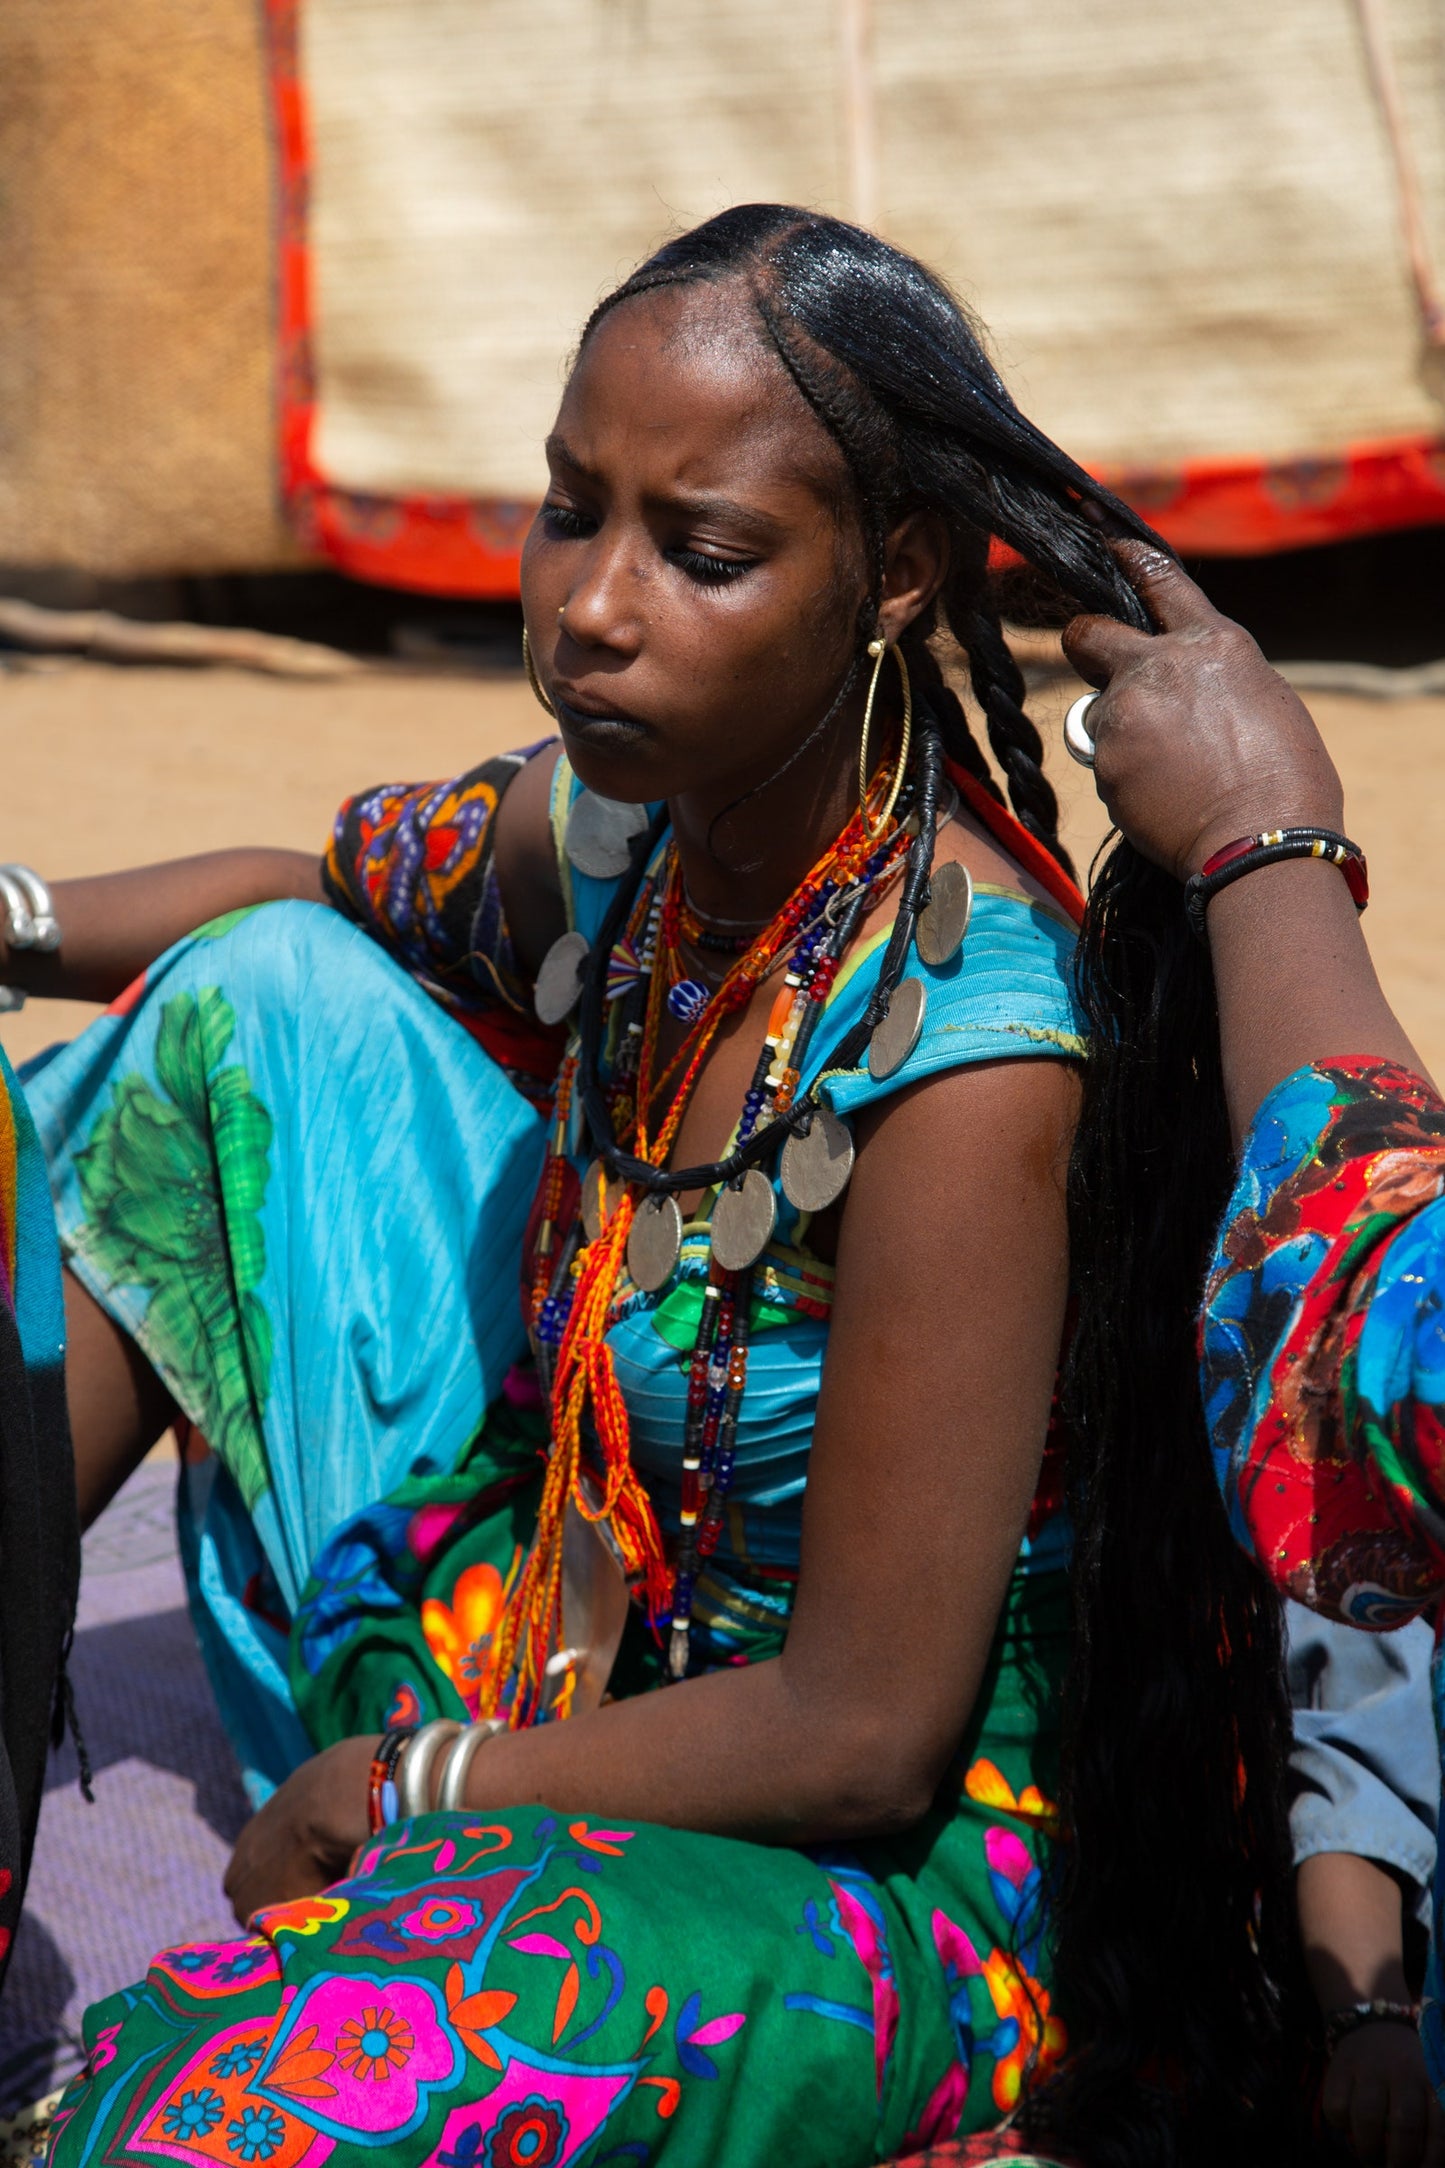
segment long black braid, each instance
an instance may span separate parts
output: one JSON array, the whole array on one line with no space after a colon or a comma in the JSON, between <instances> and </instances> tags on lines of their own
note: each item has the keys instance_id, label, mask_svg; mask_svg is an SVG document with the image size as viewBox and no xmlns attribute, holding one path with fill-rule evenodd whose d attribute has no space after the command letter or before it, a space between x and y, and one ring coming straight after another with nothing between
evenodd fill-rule
<instances>
[{"instance_id":1,"label":"long black braid","mask_svg":"<svg viewBox=\"0 0 1445 2168\"><path fill-rule=\"evenodd\" d=\"M1031 2129L1057 2132L1097 2168L1280 2162L1288 2156L1296 2035L1290 1855L1284 1801L1292 1722L1284 1685L1280 1608L1258 1568L1235 1547L1212 1477L1195 1369L1193 1321L1214 1226L1227 1194L1230 1166L1208 955L1187 931L1178 887L1118 841L1093 887L1079 948L1078 987L1092 1042L1069 1181L1071 1262L1078 1319L1065 1379L1074 1532L1074 1643L1064 1709L1063 1829L1052 1939L1057 1999L1071 2033L1065 2065L1024 2103ZM935 631L958 643L1017 818L1064 865L1055 801L990 589L987 559L995 537L1073 606L1150 629L1085 503L1106 508L1116 533L1159 539L1019 413L956 298L918 262L865 231L804 210L739 206L665 246L595 311L582 340L613 307L666 286L729 281L844 456L874 584L857 632L866 643L890 525L913 510L930 509L947 525L952 561L939 603L904 634L903 648L950 755L998 793L932 645Z\"/></svg>"}]
</instances>

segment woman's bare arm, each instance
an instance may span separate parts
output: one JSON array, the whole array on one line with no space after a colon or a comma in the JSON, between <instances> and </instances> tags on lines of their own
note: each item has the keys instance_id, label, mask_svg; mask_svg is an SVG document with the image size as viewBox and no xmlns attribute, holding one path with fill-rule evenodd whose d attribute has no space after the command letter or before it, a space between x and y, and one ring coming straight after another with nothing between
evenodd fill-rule
<instances>
[{"instance_id":1,"label":"woman's bare arm","mask_svg":"<svg viewBox=\"0 0 1445 2168\"><path fill-rule=\"evenodd\" d=\"M58 881L50 887L63 938L56 952L13 949L0 939L0 981L42 997L110 1002L175 941L228 910L281 898L323 902L318 857L280 849L238 848L95 877Z\"/></svg>"},{"instance_id":2,"label":"woman's bare arm","mask_svg":"<svg viewBox=\"0 0 1445 2168\"><path fill-rule=\"evenodd\" d=\"M973 1706L1035 1487L1062 1331L1068 1269L1063 1181L1078 1089L1071 1070L1039 1059L962 1070L899 1095L867 1122L842 1227L833 1318L806 1496L800 1585L786 1647L777 1660L717 1672L559 1724L493 1740L471 1767L469 1805L493 1811L527 1803L789 1843L856 1836L906 1826L926 1811ZM227 1885L238 1912L324 1883L363 1836L367 1738L331 1749L296 1774L242 1836Z\"/></svg>"},{"instance_id":3,"label":"woman's bare arm","mask_svg":"<svg viewBox=\"0 0 1445 2168\"><path fill-rule=\"evenodd\" d=\"M1184 882L1218 849L1247 835L1293 825L1343 830L1345 819L1340 781L1308 710L1243 629L1220 615L1177 563L1136 543L1119 543L1115 550L1160 628L1151 636L1099 616L1075 620L1065 633L1065 648L1079 672L1105 691L1088 716L1097 744L1096 782L1112 820L1145 855ZM1257 870L1222 890L1208 906L1207 928L1219 1007L1224 1075L1235 1135L1243 1134L1266 1092L1301 1065L1344 1055L1377 1055L1421 1072L1422 1065L1379 986L1355 908L1339 870L1323 860L1298 859Z\"/></svg>"}]
</instances>

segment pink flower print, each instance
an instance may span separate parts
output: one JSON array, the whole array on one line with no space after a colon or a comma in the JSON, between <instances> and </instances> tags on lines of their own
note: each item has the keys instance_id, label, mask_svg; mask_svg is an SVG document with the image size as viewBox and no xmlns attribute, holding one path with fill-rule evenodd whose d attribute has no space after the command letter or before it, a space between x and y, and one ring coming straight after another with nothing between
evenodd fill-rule
<instances>
[{"instance_id":1,"label":"pink flower print","mask_svg":"<svg viewBox=\"0 0 1445 2168\"><path fill-rule=\"evenodd\" d=\"M373 2006L341 2026L336 2039L337 2061L361 2080L387 2081L393 2070L404 2070L415 2048L415 2034L389 2006Z\"/></svg>"},{"instance_id":2,"label":"pink flower print","mask_svg":"<svg viewBox=\"0 0 1445 2168\"><path fill-rule=\"evenodd\" d=\"M454 2109L447 2117L436 2149L420 2168L568 2168L600 2135L632 2085L632 2070L560 2065L541 2067L514 2056L493 2091L479 2103Z\"/></svg>"},{"instance_id":3,"label":"pink flower print","mask_svg":"<svg viewBox=\"0 0 1445 2168\"><path fill-rule=\"evenodd\" d=\"M117 2053L117 2039L122 2028L120 2022L99 2030L85 2065L85 2076L92 2078L114 2061Z\"/></svg>"},{"instance_id":4,"label":"pink flower print","mask_svg":"<svg viewBox=\"0 0 1445 2168\"><path fill-rule=\"evenodd\" d=\"M373 2144L407 2135L423 2122L433 2090L450 2088L460 2074L465 2051L444 2022L444 2014L428 1982L404 1975L322 1974L306 1985L291 2005L267 2064L251 2086L325 2134ZM288 2052L305 2034L305 2072L288 2084Z\"/></svg>"},{"instance_id":5,"label":"pink flower print","mask_svg":"<svg viewBox=\"0 0 1445 2168\"><path fill-rule=\"evenodd\" d=\"M475 1930L483 1921L478 1907L472 1900L438 1895L426 1900L397 1922L400 1933L426 1941L445 1942Z\"/></svg>"},{"instance_id":6,"label":"pink flower print","mask_svg":"<svg viewBox=\"0 0 1445 2168\"><path fill-rule=\"evenodd\" d=\"M983 1963L969 1935L937 1908L933 1913L931 1924L935 1947L946 1974L961 1980L982 1974Z\"/></svg>"},{"instance_id":7,"label":"pink flower print","mask_svg":"<svg viewBox=\"0 0 1445 2168\"><path fill-rule=\"evenodd\" d=\"M969 2070L961 2063L955 2062L950 2065L930 2096L914 2129L902 2143L901 2155L910 2156L954 2137L957 2133L966 2103L969 2087Z\"/></svg>"},{"instance_id":8,"label":"pink flower print","mask_svg":"<svg viewBox=\"0 0 1445 2168\"><path fill-rule=\"evenodd\" d=\"M866 1905L842 1882L830 1881L842 1930L847 1935L869 1975L872 1988L874 2023L875 2077L878 2096L882 2098L888 2061L896 2037L900 2014L900 2004L890 1958L882 1928Z\"/></svg>"},{"instance_id":9,"label":"pink flower print","mask_svg":"<svg viewBox=\"0 0 1445 2168\"><path fill-rule=\"evenodd\" d=\"M425 1567L463 1513L464 1507L461 1503L423 1506L413 1514L408 1524L407 1537L408 1546L420 1564Z\"/></svg>"}]
</instances>

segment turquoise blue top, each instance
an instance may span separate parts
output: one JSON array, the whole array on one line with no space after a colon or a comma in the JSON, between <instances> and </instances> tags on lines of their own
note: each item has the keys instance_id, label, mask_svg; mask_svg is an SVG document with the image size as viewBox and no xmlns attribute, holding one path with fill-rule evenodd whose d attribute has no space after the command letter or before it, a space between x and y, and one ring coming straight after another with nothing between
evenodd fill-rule
<instances>
[{"instance_id":1,"label":"turquoise blue top","mask_svg":"<svg viewBox=\"0 0 1445 2168\"><path fill-rule=\"evenodd\" d=\"M973 1063L1032 1056L1082 1059L1085 1038L1070 979L1076 929L1052 909L1011 890L979 885L963 946L945 966L928 967L911 950L904 976L922 979L927 996L921 1037L908 1061L881 1083L864 1068L830 1069L832 1058L872 998L888 937L887 927L856 949L830 992L803 1069L804 1088L821 1080L821 1094L837 1113L848 1115L936 1074ZM803 1495L827 1341L834 1269L807 1247L809 1216L789 1204L773 1171L778 1222L759 1269L725 1540L699 1582L694 1617L726 1640L726 1608L768 1602L767 1581L792 1582L799 1560ZM685 1230L680 1262L671 1280L654 1295L622 1282L622 1312L608 1339L630 1421L632 1454L666 1533L678 1531L688 1371L708 1268L707 1222L716 1192ZM560 845L567 813L581 787L563 760L554 787L554 828L570 921L595 943L615 893L615 882L579 874ZM1025 1541L1023 1563L1035 1570L1058 1567L1068 1555L1065 1523L1057 1514ZM785 1615L792 1590L779 1585L778 1614ZM590 1152L578 1149L579 1171Z\"/></svg>"}]
</instances>

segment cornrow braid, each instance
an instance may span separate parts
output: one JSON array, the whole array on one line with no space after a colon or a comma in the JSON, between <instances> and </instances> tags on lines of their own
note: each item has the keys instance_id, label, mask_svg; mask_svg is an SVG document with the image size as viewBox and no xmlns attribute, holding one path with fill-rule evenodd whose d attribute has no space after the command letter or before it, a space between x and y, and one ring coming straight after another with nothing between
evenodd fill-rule
<instances>
[{"instance_id":1,"label":"cornrow braid","mask_svg":"<svg viewBox=\"0 0 1445 2168\"><path fill-rule=\"evenodd\" d=\"M1075 868L1058 835L1058 800L1042 769L1043 747L1041 738L1023 705L1027 693L1020 668L1005 638L996 611L982 599L962 621L950 618L967 658L973 691L985 718L990 747L1008 779L1009 799L1021 824L1045 846L1071 878Z\"/></svg>"},{"instance_id":2,"label":"cornrow braid","mask_svg":"<svg viewBox=\"0 0 1445 2168\"><path fill-rule=\"evenodd\" d=\"M839 446L855 489L865 535L872 578L871 619L865 629L871 638L882 584L889 509L897 494L898 451L883 412L854 375L818 350L776 306L765 281L758 281L756 304L774 347L803 396Z\"/></svg>"},{"instance_id":3,"label":"cornrow braid","mask_svg":"<svg viewBox=\"0 0 1445 2168\"><path fill-rule=\"evenodd\" d=\"M1002 804L1004 799L990 766L970 728L962 702L945 677L927 628L920 618L904 634L901 645L913 682L916 701L927 705L938 724L945 752Z\"/></svg>"}]
</instances>

